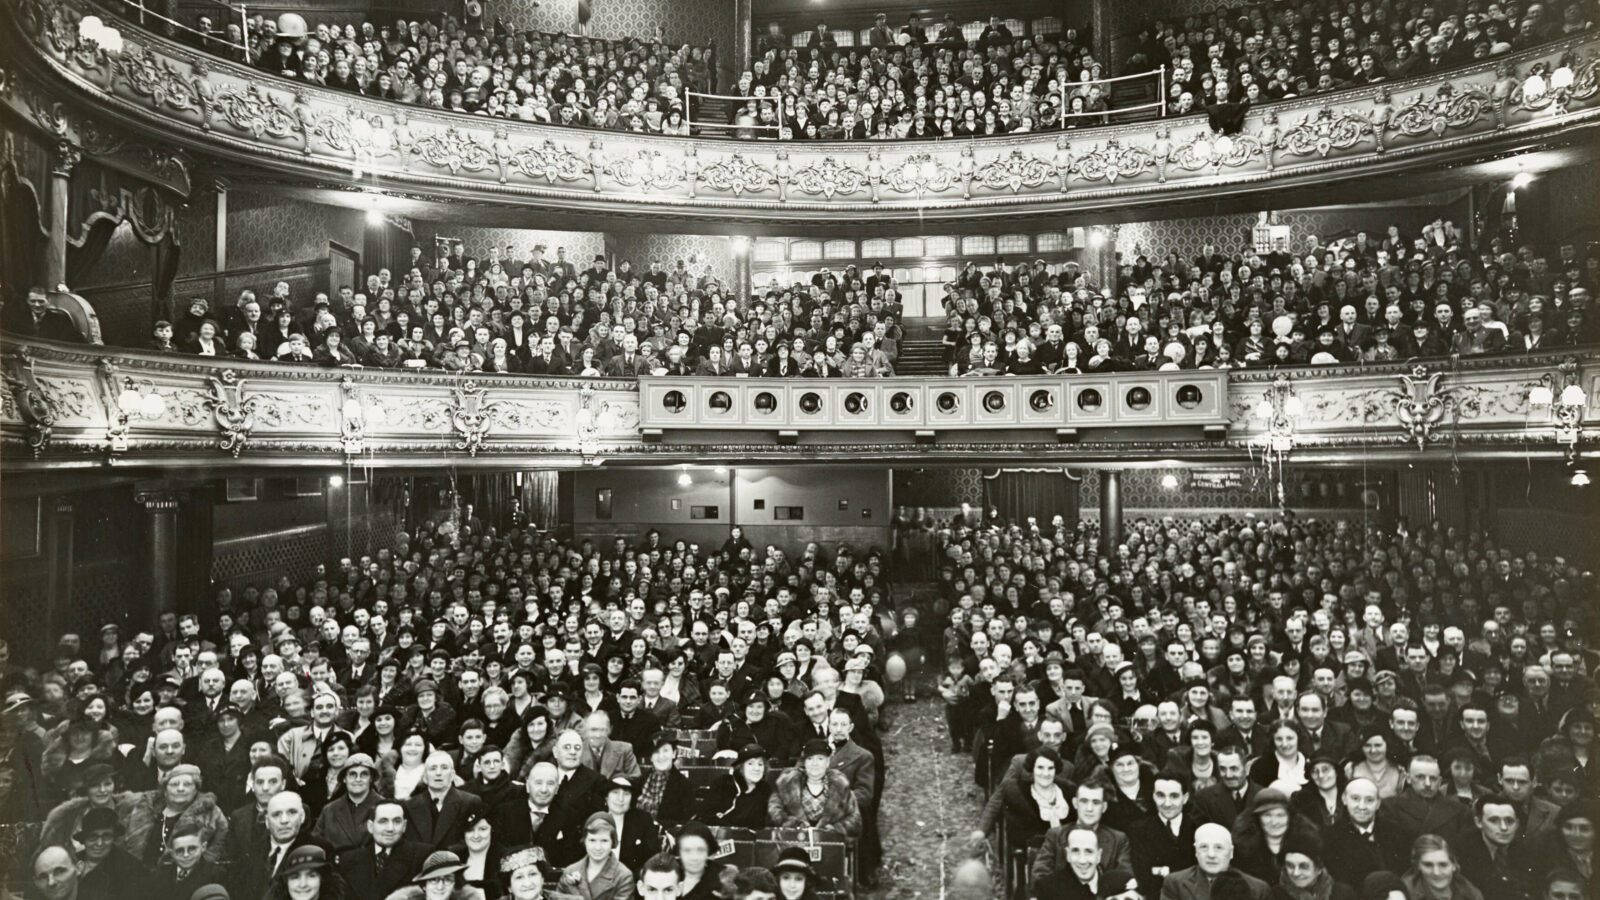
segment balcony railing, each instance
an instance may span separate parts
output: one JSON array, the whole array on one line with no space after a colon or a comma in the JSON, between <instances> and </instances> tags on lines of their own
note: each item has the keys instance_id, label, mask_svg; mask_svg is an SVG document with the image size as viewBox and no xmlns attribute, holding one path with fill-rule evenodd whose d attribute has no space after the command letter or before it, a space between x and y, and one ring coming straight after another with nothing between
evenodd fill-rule
<instances>
[{"instance_id":1,"label":"balcony railing","mask_svg":"<svg viewBox=\"0 0 1600 900\"><path fill-rule=\"evenodd\" d=\"M1416 460L1434 456L1579 456L1600 440L1600 353L1485 358L1428 364L1010 378L903 378L851 380L685 379L597 380L322 369L6 339L2 350L5 390L0 395L0 458L6 468L195 465L216 467L278 465L546 465L757 459L979 459L1071 456L1076 459L1257 458L1268 452L1308 461L1345 458L1359 449L1364 459Z\"/></svg>"},{"instance_id":2,"label":"balcony railing","mask_svg":"<svg viewBox=\"0 0 1600 900\"><path fill-rule=\"evenodd\" d=\"M926 215L976 217L1105 209L1111 199L1151 202L1259 187L1321 186L1339 174L1417 170L1493 156L1557 138L1600 117L1599 37L1590 34L1461 69L1253 108L1239 133L1218 141L1201 116L1072 131L941 142L795 143L596 132L427 110L282 80L142 31L126 36L120 53L110 54L79 40L76 21L92 8L82 0L22 0L8 5L8 44L18 88L0 96L25 122L49 121L52 139L81 143L108 116L147 129L165 142L297 177L356 188L367 186L624 216L740 217L770 221L917 221ZM1560 82L1532 76L1536 70L1566 72Z\"/></svg>"}]
</instances>

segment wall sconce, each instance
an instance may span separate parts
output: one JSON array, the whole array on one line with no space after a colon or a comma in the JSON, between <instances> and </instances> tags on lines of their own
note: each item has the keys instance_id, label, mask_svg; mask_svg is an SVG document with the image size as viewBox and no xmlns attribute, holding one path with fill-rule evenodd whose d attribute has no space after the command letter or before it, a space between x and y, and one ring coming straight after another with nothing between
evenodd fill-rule
<instances>
[{"instance_id":1,"label":"wall sconce","mask_svg":"<svg viewBox=\"0 0 1600 900\"><path fill-rule=\"evenodd\" d=\"M1536 64L1522 85L1523 105L1531 109L1551 108L1555 113L1565 113L1571 100L1575 79L1572 55L1568 54L1562 57L1552 70L1546 63Z\"/></svg>"},{"instance_id":2,"label":"wall sconce","mask_svg":"<svg viewBox=\"0 0 1600 900\"><path fill-rule=\"evenodd\" d=\"M394 134L379 116L368 117L357 114L351 121L350 130L352 141L352 176L358 179L362 177L365 169L372 167L376 158L391 151L395 142Z\"/></svg>"},{"instance_id":3,"label":"wall sconce","mask_svg":"<svg viewBox=\"0 0 1600 900\"><path fill-rule=\"evenodd\" d=\"M78 25L78 33L80 45L101 55L108 56L120 55L124 48L123 36L116 28L106 25L99 16L89 15L80 19Z\"/></svg>"},{"instance_id":4,"label":"wall sconce","mask_svg":"<svg viewBox=\"0 0 1600 900\"><path fill-rule=\"evenodd\" d=\"M376 399L360 391L354 379L347 376L341 382L341 391L344 397L341 407L341 442L347 456L357 456L365 451L364 441L367 432L371 427L383 425L387 417L386 411Z\"/></svg>"},{"instance_id":5,"label":"wall sconce","mask_svg":"<svg viewBox=\"0 0 1600 900\"><path fill-rule=\"evenodd\" d=\"M129 430L133 421L141 419L154 421L163 418L167 410L167 400L156 391L154 383L147 379L136 380L131 377L118 377L115 366L107 361L102 361L100 368L102 389L112 400L107 426L107 437L112 452L126 452L129 448Z\"/></svg>"},{"instance_id":6,"label":"wall sconce","mask_svg":"<svg viewBox=\"0 0 1600 900\"><path fill-rule=\"evenodd\" d=\"M1569 463L1575 459L1580 433L1579 424L1587 405L1587 395L1578 378L1578 364L1576 358L1569 358L1558 365L1556 372L1546 372L1528 392L1528 403L1534 409L1551 409L1556 425L1555 437L1558 443L1564 445Z\"/></svg>"},{"instance_id":7,"label":"wall sconce","mask_svg":"<svg viewBox=\"0 0 1600 900\"><path fill-rule=\"evenodd\" d=\"M1275 378L1255 410L1256 417L1266 423L1268 431L1265 441L1274 452L1285 453L1293 447L1294 422L1304 411L1303 402L1295 393L1287 376L1280 375Z\"/></svg>"}]
</instances>

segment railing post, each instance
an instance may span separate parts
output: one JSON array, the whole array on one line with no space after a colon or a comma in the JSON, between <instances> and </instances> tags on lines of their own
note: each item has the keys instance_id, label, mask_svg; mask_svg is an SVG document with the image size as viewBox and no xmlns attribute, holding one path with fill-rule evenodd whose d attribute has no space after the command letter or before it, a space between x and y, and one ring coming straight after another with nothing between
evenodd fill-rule
<instances>
[{"instance_id":1,"label":"railing post","mask_svg":"<svg viewBox=\"0 0 1600 900\"><path fill-rule=\"evenodd\" d=\"M251 45L247 9L245 5L241 3L238 8L241 20L241 39L244 61L247 65L252 64L251 53Z\"/></svg>"},{"instance_id":2,"label":"railing post","mask_svg":"<svg viewBox=\"0 0 1600 900\"><path fill-rule=\"evenodd\" d=\"M1167 86L1165 78L1167 67L1164 63L1159 69L1158 99L1160 103L1160 116L1164 118L1167 114Z\"/></svg>"}]
</instances>

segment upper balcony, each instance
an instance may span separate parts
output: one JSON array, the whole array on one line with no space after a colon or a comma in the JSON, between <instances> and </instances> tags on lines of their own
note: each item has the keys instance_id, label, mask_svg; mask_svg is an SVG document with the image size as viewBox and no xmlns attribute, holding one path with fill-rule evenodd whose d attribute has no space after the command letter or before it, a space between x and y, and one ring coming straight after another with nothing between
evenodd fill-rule
<instances>
[{"instance_id":1,"label":"upper balcony","mask_svg":"<svg viewBox=\"0 0 1600 900\"><path fill-rule=\"evenodd\" d=\"M585 465L892 460L924 462L1198 460L1328 462L1407 462L1501 458L1575 458L1600 438L1600 358L1591 347L1573 352L1307 369L1196 370L1032 377L836 379L595 379L373 370L346 370L170 355L6 337L0 413L0 453L7 471L61 468L138 470L177 465L214 469L271 466L577 467Z\"/></svg>"},{"instance_id":2,"label":"upper balcony","mask_svg":"<svg viewBox=\"0 0 1600 900\"><path fill-rule=\"evenodd\" d=\"M26 121L43 124L53 137L77 142L108 121L272 181L395 212L433 214L464 205L558 210L574 219L701 222L737 228L750 225L914 227L932 220L1017 218L1077 212L1106 217L1149 206L1271 191L1275 205L1294 192L1326 198L1329 185L1369 193L1382 186L1415 184L1534 147L1590 158L1594 141L1580 137L1600 116L1600 37L1592 33L1455 70L1254 107L1238 133L1219 139L1201 116L1028 135L925 142L781 142L600 132L435 111L296 83L200 52L131 25L120 52L110 54L80 40L77 21L96 10L87 0L22 0L10 5L4 43L14 64L1 100ZM1552 72L1566 64L1569 79L1529 79L1537 67Z\"/></svg>"}]
</instances>

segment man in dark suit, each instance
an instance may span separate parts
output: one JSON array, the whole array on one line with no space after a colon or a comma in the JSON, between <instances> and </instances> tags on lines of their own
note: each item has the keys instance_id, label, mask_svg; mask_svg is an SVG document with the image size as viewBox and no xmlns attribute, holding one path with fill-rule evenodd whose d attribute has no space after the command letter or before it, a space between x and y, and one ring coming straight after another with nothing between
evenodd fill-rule
<instances>
[{"instance_id":1,"label":"man in dark suit","mask_svg":"<svg viewBox=\"0 0 1600 900\"><path fill-rule=\"evenodd\" d=\"M581 763L584 746L583 739L576 730L567 730L558 735L554 747L554 760L557 766L559 780L554 802L568 812L580 823L590 814L600 809L603 804L604 781L594 770L584 767Z\"/></svg>"},{"instance_id":2,"label":"man in dark suit","mask_svg":"<svg viewBox=\"0 0 1600 900\"><path fill-rule=\"evenodd\" d=\"M1211 896L1210 885L1224 872L1233 871L1244 880L1248 896L1255 900L1264 900L1272 889L1267 883L1253 876L1231 868L1234 852L1233 838L1228 826L1216 823L1207 823L1196 829L1195 840L1196 865L1173 873L1164 881L1161 896L1164 900L1208 900Z\"/></svg>"},{"instance_id":3,"label":"man in dark suit","mask_svg":"<svg viewBox=\"0 0 1600 900\"><path fill-rule=\"evenodd\" d=\"M642 691L640 683L632 678L621 683L617 692L619 711L612 719L612 739L631 745L637 759L648 759L651 739L661 727L654 715L641 709Z\"/></svg>"},{"instance_id":4,"label":"man in dark suit","mask_svg":"<svg viewBox=\"0 0 1600 900\"><path fill-rule=\"evenodd\" d=\"M1196 792L1193 799L1193 809L1198 820L1231 827L1241 812L1247 808L1252 797L1261 787L1248 780L1244 763L1243 753L1236 747L1228 747L1216 752L1216 766L1219 782Z\"/></svg>"},{"instance_id":5,"label":"man in dark suit","mask_svg":"<svg viewBox=\"0 0 1600 900\"><path fill-rule=\"evenodd\" d=\"M557 802L559 771L554 763L540 762L531 769L526 782L527 803L508 802L497 810L492 821L492 834L498 856L512 849L530 845L541 847L552 864L564 866L577 860L581 854L580 841L584 817L575 816Z\"/></svg>"},{"instance_id":6,"label":"man in dark suit","mask_svg":"<svg viewBox=\"0 0 1600 900\"><path fill-rule=\"evenodd\" d=\"M242 897L258 897L264 895L271 881L292 849L304 842L302 833L306 823L305 807L297 792L284 790L276 794L266 803L265 818L265 839L255 852L233 859L231 868L233 883L229 888L234 895Z\"/></svg>"},{"instance_id":7,"label":"man in dark suit","mask_svg":"<svg viewBox=\"0 0 1600 900\"><path fill-rule=\"evenodd\" d=\"M465 821L469 813L482 809L481 799L454 787L455 765L450 753L436 749L427 758L424 766L423 789L413 794L405 803L408 839L426 844L430 853L462 842L465 832Z\"/></svg>"},{"instance_id":8,"label":"man in dark suit","mask_svg":"<svg viewBox=\"0 0 1600 900\"><path fill-rule=\"evenodd\" d=\"M81 343L85 340L69 313L50 305L46 291L37 287L30 290L20 314L8 315L7 330L21 336L34 337L67 342Z\"/></svg>"},{"instance_id":9,"label":"man in dark suit","mask_svg":"<svg viewBox=\"0 0 1600 900\"><path fill-rule=\"evenodd\" d=\"M866 810L872 805L876 790L876 766L872 755L851 739L854 723L847 709L837 706L829 714L829 742L832 749L830 768L837 770L847 778L862 810Z\"/></svg>"},{"instance_id":10,"label":"man in dark suit","mask_svg":"<svg viewBox=\"0 0 1600 900\"><path fill-rule=\"evenodd\" d=\"M629 334L623 338L622 349L605 363L604 373L611 377L633 378L648 373L648 365L645 359L638 351L638 341L636 336Z\"/></svg>"},{"instance_id":11,"label":"man in dark suit","mask_svg":"<svg viewBox=\"0 0 1600 900\"><path fill-rule=\"evenodd\" d=\"M1323 831L1325 866L1335 880L1359 889L1369 873L1381 870L1403 872L1408 866L1412 837L1386 815L1381 814L1381 802L1376 784L1367 778L1354 778L1345 787L1343 797L1344 815Z\"/></svg>"},{"instance_id":12,"label":"man in dark suit","mask_svg":"<svg viewBox=\"0 0 1600 900\"><path fill-rule=\"evenodd\" d=\"M1305 734L1303 751L1309 756L1321 754L1330 756L1335 759L1342 759L1352 751L1354 744L1354 736L1349 725L1326 719L1326 700L1317 691L1306 691L1297 699L1296 714Z\"/></svg>"},{"instance_id":13,"label":"man in dark suit","mask_svg":"<svg viewBox=\"0 0 1600 900\"><path fill-rule=\"evenodd\" d=\"M1458 836L1450 838L1460 860L1461 873L1488 898L1522 900L1533 896L1535 877L1533 861L1527 842L1518 836L1520 821L1516 807L1509 798L1501 794L1487 794L1475 800L1471 822L1462 828Z\"/></svg>"},{"instance_id":14,"label":"man in dark suit","mask_svg":"<svg viewBox=\"0 0 1600 900\"><path fill-rule=\"evenodd\" d=\"M1200 823L1187 807L1189 795L1182 780L1174 777L1158 776L1152 785L1155 814L1137 820L1129 827L1128 836L1133 850L1134 872L1149 896L1157 895L1165 878L1172 873L1195 865L1194 834Z\"/></svg>"},{"instance_id":15,"label":"man in dark suit","mask_svg":"<svg viewBox=\"0 0 1600 900\"><path fill-rule=\"evenodd\" d=\"M338 871L355 897L385 897L402 886L408 884L420 869L430 850L426 843L404 840L408 828L406 810L401 802L384 800L374 807L369 815L367 830L371 839L364 844L339 855L337 862Z\"/></svg>"},{"instance_id":16,"label":"man in dark suit","mask_svg":"<svg viewBox=\"0 0 1600 900\"><path fill-rule=\"evenodd\" d=\"M1271 738L1269 729L1260 725L1258 721L1258 712L1254 700L1247 696L1233 698L1229 705L1229 718L1231 725L1216 738L1218 746L1235 746L1243 749L1243 756L1247 759L1262 755L1271 749Z\"/></svg>"}]
</instances>

